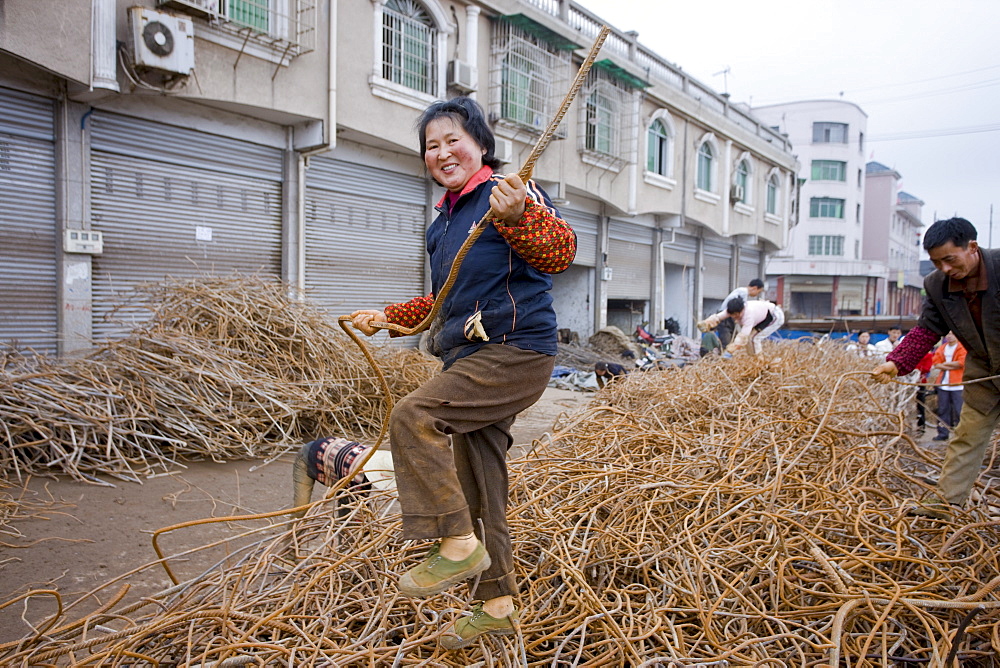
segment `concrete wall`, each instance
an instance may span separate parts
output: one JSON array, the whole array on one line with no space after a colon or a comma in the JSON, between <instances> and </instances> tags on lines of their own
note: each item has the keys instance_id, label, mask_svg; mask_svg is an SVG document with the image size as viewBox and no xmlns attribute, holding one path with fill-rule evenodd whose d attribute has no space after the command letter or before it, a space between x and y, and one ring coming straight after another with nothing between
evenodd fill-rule
<instances>
[{"instance_id":1,"label":"concrete wall","mask_svg":"<svg viewBox=\"0 0 1000 668\"><path fill-rule=\"evenodd\" d=\"M594 310L594 285L595 273L593 268L576 265L561 274L554 276L552 293L559 328L568 328L578 333L583 343L593 330Z\"/></svg>"},{"instance_id":2,"label":"concrete wall","mask_svg":"<svg viewBox=\"0 0 1000 668\"><path fill-rule=\"evenodd\" d=\"M82 84L89 84L91 72L90 50L91 44L92 0L3 0L0 4L0 48L52 72Z\"/></svg>"},{"instance_id":3,"label":"concrete wall","mask_svg":"<svg viewBox=\"0 0 1000 668\"><path fill-rule=\"evenodd\" d=\"M867 174L865 184L865 223L866 227L861 256L866 259L889 262L889 235L895 213L897 176L894 171L875 174Z\"/></svg>"}]
</instances>

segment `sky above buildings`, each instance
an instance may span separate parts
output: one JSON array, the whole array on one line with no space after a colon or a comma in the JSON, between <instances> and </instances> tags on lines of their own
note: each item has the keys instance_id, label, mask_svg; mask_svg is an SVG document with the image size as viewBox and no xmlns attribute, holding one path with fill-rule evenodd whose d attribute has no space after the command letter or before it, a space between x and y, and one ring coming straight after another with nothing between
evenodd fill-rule
<instances>
[{"instance_id":1,"label":"sky above buildings","mask_svg":"<svg viewBox=\"0 0 1000 668\"><path fill-rule=\"evenodd\" d=\"M672 0L576 0L619 31L637 30L639 42L717 91L730 93L733 102L760 106L809 99L840 99L858 104L868 115L866 159L881 162L902 174L901 189L925 201L923 223L959 214L976 224L981 244L1000 247L1000 52L995 34L1000 26L1000 0L704 0L695 3ZM989 224L993 204L993 230Z\"/></svg>"}]
</instances>

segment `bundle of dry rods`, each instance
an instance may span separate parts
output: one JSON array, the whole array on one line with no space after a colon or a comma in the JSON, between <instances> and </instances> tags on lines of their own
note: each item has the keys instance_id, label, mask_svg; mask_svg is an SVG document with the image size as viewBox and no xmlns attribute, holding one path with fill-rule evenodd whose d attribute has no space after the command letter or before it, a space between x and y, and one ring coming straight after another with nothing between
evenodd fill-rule
<instances>
[{"instance_id":1,"label":"bundle of dry rods","mask_svg":"<svg viewBox=\"0 0 1000 668\"><path fill-rule=\"evenodd\" d=\"M384 417L383 395L371 368L356 346L338 328L334 317L306 301L290 299L288 285L263 278L239 275L146 285L126 305L131 313L146 311L150 317L123 339L102 344L85 357L55 360L5 353L0 371L0 413L5 447L0 447L0 471L8 477L60 473L96 482L98 472L131 481L158 471L175 469L184 458L222 460L272 456L293 445L331 434L364 439L376 434ZM440 370L439 362L412 350L384 346L374 351L395 396L403 396Z\"/></svg>"},{"instance_id":2,"label":"bundle of dry rods","mask_svg":"<svg viewBox=\"0 0 1000 668\"><path fill-rule=\"evenodd\" d=\"M837 347L788 343L768 345L763 356L705 360L681 369L633 373L601 390L590 405L560 421L527 457L511 463L511 522L522 613L518 636L483 639L463 651L443 652L436 643L439 632L470 603L464 585L426 601L399 596L394 576L421 558L426 546L397 543L399 520L387 492L355 499L339 517L330 501L319 502L303 520L252 527L241 537L204 548L220 551L220 564L204 573L183 573L179 586L128 607L116 607L118 581L68 604L18 643L0 647L0 659L12 662L91 665L589 666L792 666L989 665L1000 652L1000 522L974 507L945 521L910 517L906 503L930 490L925 477L937 464L906 433L900 408L911 392L899 386L872 385L867 363Z\"/></svg>"}]
</instances>

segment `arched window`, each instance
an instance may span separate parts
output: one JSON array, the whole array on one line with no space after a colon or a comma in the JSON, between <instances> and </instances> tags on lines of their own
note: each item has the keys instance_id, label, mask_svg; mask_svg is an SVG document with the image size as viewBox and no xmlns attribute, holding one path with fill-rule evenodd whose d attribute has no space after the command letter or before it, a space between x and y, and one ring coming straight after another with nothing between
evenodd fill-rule
<instances>
[{"instance_id":1,"label":"arched window","mask_svg":"<svg viewBox=\"0 0 1000 668\"><path fill-rule=\"evenodd\" d=\"M647 134L647 171L663 176L670 176L671 136L666 126L662 120L656 119L650 124Z\"/></svg>"},{"instance_id":2,"label":"arched window","mask_svg":"<svg viewBox=\"0 0 1000 668\"><path fill-rule=\"evenodd\" d=\"M747 160L741 160L737 165L734 177L734 185L737 186L737 196L733 198L740 201L749 203L749 182L750 168Z\"/></svg>"},{"instance_id":3,"label":"arched window","mask_svg":"<svg viewBox=\"0 0 1000 668\"><path fill-rule=\"evenodd\" d=\"M778 197L780 190L780 182L777 174L772 174L768 180L767 185L767 190L766 213L774 215L778 215Z\"/></svg>"},{"instance_id":4,"label":"arched window","mask_svg":"<svg viewBox=\"0 0 1000 668\"><path fill-rule=\"evenodd\" d=\"M710 142L704 141L699 148L697 158L697 168L696 185L699 189L710 192L713 192L714 151Z\"/></svg>"},{"instance_id":5,"label":"arched window","mask_svg":"<svg viewBox=\"0 0 1000 668\"><path fill-rule=\"evenodd\" d=\"M431 95L437 95L437 32L434 22L424 6L414 0L386 0L382 13L382 75L385 80Z\"/></svg>"}]
</instances>

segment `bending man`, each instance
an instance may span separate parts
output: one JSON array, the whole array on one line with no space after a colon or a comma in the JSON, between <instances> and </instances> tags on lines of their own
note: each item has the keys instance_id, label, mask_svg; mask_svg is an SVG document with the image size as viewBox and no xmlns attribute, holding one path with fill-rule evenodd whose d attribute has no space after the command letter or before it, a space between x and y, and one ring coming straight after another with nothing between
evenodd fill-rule
<instances>
[{"instance_id":1,"label":"bending man","mask_svg":"<svg viewBox=\"0 0 1000 668\"><path fill-rule=\"evenodd\" d=\"M737 324L739 330L733 340L726 348L726 352L732 354L744 348L751 341L754 355L762 350L762 341L779 329L784 323L783 310L774 303L767 301L750 301L745 303L740 297L729 300L726 308L698 323L698 328L703 332L713 329L723 320L731 317Z\"/></svg>"},{"instance_id":2,"label":"bending man","mask_svg":"<svg viewBox=\"0 0 1000 668\"><path fill-rule=\"evenodd\" d=\"M976 228L966 219L952 218L935 222L925 233L923 245L936 269L923 280L926 296L919 322L887 357L887 361L873 370L873 377L880 382L887 382L897 375L911 372L937 341L951 330L966 349L964 382L995 376L1000 370L1000 251L979 248ZM949 504L959 506L966 502L980 471L981 464L992 433L1000 417L1000 379L995 379L965 385L959 422L947 447L938 486L938 498L913 513L934 517L944 517L950 514Z\"/></svg>"}]
</instances>

